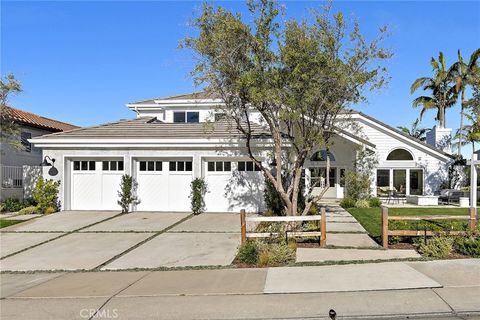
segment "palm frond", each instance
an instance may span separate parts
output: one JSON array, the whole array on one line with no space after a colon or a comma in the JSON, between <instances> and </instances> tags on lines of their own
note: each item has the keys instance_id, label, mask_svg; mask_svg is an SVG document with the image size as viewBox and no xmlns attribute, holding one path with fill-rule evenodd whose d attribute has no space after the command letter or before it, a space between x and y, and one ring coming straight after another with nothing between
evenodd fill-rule
<instances>
[{"instance_id":1,"label":"palm frond","mask_svg":"<svg viewBox=\"0 0 480 320\"><path fill-rule=\"evenodd\" d=\"M435 80L429 77L422 77L417 79L411 84L410 91L412 95L416 90L417 90L420 88L428 88L429 86L433 86Z\"/></svg>"}]
</instances>

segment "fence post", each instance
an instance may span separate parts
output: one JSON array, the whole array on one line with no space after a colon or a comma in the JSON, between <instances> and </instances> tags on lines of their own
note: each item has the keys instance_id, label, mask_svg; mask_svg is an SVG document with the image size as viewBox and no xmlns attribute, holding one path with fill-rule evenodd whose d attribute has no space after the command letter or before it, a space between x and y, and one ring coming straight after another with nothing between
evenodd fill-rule
<instances>
[{"instance_id":1,"label":"fence post","mask_svg":"<svg viewBox=\"0 0 480 320\"><path fill-rule=\"evenodd\" d=\"M477 219L476 214L476 207L470 207L470 216L469 225L470 231L474 232L476 228Z\"/></svg>"},{"instance_id":2,"label":"fence post","mask_svg":"<svg viewBox=\"0 0 480 320\"><path fill-rule=\"evenodd\" d=\"M384 206L382 206L382 244L384 249L388 249L388 208Z\"/></svg>"},{"instance_id":3,"label":"fence post","mask_svg":"<svg viewBox=\"0 0 480 320\"><path fill-rule=\"evenodd\" d=\"M321 234L320 239L320 247L325 247L327 243L326 234L326 212L325 207L321 207L321 213L320 230Z\"/></svg>"},{"instance_id":4,"label":"fence post","mask_svg":"<svg viewBox=\"0 0 480 320\"><path fill-rule=\"evenodd\" d=\"M244 244L246 241L246 217L245 210L243 209L241 209L240 213L241 231L241 244Z\"/></svg>"}]
</instances>

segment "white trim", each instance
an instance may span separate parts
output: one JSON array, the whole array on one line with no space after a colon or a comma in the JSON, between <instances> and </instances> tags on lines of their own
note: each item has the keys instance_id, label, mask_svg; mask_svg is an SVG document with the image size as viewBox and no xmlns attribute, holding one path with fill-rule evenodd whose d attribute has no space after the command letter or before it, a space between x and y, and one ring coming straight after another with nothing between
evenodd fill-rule
<instances>
[{"instance_id":1,"label":"white trim","mask_svg":"<svg viewBox=\"0 0 480 320\"><path fill-rule=\"evenodd\" d=\"M397 139L400 140L405 141L411 144L415 147L422 150L428 154L432 154L445 160L453 160L448 156L439 151L430 148L412 139L410 139L395 131L389 128L371 120L358 113L349 114L353 120L354 118L361 119L366 122L370 125L377 128L382 128L383 130L388 132ZM341 117L341 115L338 116Z\"/></svg>"}]
</instances>

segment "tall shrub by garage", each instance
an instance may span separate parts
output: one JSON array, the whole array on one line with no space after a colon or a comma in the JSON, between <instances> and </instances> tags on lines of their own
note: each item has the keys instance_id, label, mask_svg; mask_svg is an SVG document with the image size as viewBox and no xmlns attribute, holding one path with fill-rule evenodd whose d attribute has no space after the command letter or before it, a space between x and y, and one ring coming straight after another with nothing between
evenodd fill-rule
<instances>
[{"instance_id":1,"label":"tall shrub by garage","mask_svg":"<svg viewBox=\"0 0 480 320\"><path fill-rule=\"evenodd\" d=\"M132 204L137 203L138 199L136 195L136 191L138 186L138 184L132 176L126 174L122 176L120 185L120 189L118 192L119 200L116 202L122 207L122 213L128 213Z\"/></svg>"},{"instance_id":2,"label":"tall shrub by garage","mask_svg":"<svg viewBox=\"0 0 480 320\"><path fill-rule=\"evenodd\" d=\"M60 207L58 196L60 183L61 182L49 179L44 179L43 177L39 177L36 183L35 187L33 191L33 197L37 205L38 211L41 213L52 213L58 211Z\"/></svg>"},{"instance_id":3,"label":"tall shrub by garage","mask_svg":"<svg viewBox=\"0 0 480 320\"><path fill-rule=\"evenodd\" d=\"M207 184L205 180L201 178L197 178L191 181L191 192L190 196L191 202L191 208L192 212L196 215L201 213L205 211L205 195L207 191Z\"/></svg>"}]
</instances>

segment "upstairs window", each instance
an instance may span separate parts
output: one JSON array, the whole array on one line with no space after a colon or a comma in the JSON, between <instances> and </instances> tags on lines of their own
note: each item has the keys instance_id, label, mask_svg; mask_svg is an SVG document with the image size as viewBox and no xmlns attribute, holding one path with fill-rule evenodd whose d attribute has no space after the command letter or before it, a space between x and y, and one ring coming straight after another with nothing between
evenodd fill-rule
<instances>
[{"instance_id":1,"label":"upstairs window","mask_svg":"<svg viewBox=\"0 0 480 320\"><path fill-rule=\"evenodd\" d=\"M396 149L392 151L391 151L387 157L387 160L396 161L409 161L414 160L412 154L408 151L404 149Z\"/></svg>"},{"instance_id":2,"label":"upstairs window","mask_svg":"<svg viewBox=\"0 0 480 320\"><path fill-rule=\"evenodd\" d=\"M189 111L190 112L180 111L176 111L178 112L174 112L173 119L174 123L199 123L199 112Z\"/></svg>"},{"instance_id":3,"label":"upstairs window","mask_svg":"<svg viewBox=\"0 0 480 320\"><path fill-rule=\"evenodd\" d=\"M32 148L30 142L29 144L28 139L31 139L32 137L31 133L27 132L21 132L21 143L24 151L27 152L31 152Z\"/></svg>"}]
</instances>

